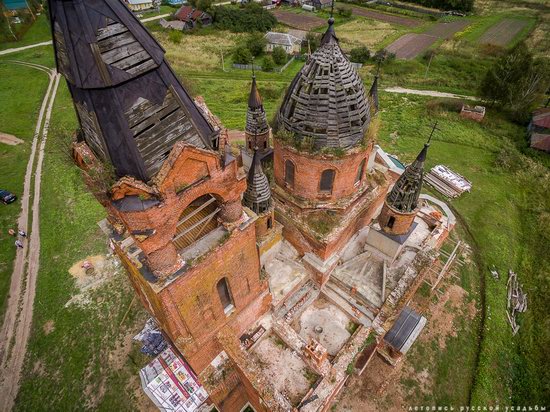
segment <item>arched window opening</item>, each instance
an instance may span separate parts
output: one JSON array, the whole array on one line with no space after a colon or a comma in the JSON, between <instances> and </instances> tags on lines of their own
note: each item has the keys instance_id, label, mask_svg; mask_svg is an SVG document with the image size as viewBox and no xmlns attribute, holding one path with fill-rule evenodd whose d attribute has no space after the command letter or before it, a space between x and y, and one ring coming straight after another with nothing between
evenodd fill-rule
<instances>
[{"instance_id":1,"label":"arched window opening","mask_svg":"<svg viewBox=\"0 0 550 412\"><path fill-rule=\"evenodd\" d=\"M270 229L273 227L272 217L269 217L267 220L267 228Z\"/></svg>"},{"instance_id":2,"label":"arched window opening","mask_svg":"<svg viewBox=\"0 0 550 412\"><path fill-rule=\"evenodd\" d=\"M174 244L179 251L185 249L217 228L219 224L217 217L220 210L217 200L211 194L207 194L198 198L190 204L181 214L177 226L176 233L173 239Z\"/></svg>"},{"instance_id":3,"label":"arched window opening","mask_svg":"<svg viewBox=\"0 0 550 412\"><path fill-rule=\"evenodd\" d=\"M358 169L355 182L357 183L361 181L363 177L366 160L364 159L363 159L360 164Z\"/></svg>"},{"instance_id":4,"label":"arched window opening","mask_svg":"<svg viewBox=\"0 0 550 412\"><path fill-rule=\"evenodd\" d=\"M286 160L285 165L285 182L292 187L294 186L295 166L293 162L289 160Z\"/></svg>"},{"instance_id":5,"label":"arched window opening","mask_svg":"<svg viewBox=\"0 0 550 412\"><path fill-rule=\"evenodd\" d=\"M332 192L335 175L335 171L332 169L327 169L322 172L320 183L320 191L323 192Z\"/></svg>"},{"instance_id":6,"label":"arched window opening","mask_svg":"<svg viewBox=\"0 0 550 412\"><path fill-rule=\"evenodd\" d=\"M396 220L394 216L391 216L388 221L387 226L390 229L392 229L395 223L395 219Z\"/></svg>"},{"instance_id":7,"label":"arched window opening","mask_svg":"<svg viewBox=\"0 0 550 412\"><path fill-rule=\"evenodd\" d=\"M265 140L263 144L264 145L264 149L268 148L267 147L267 143L268 145L267 140Z\"/></svg>"},{"instance_id":8,"label":"arched window opening","mask_svg":"<svg viewBox=\"0 0 550 412\"><path fill-rule=\"evenodd\" d=\"M229 312L234 308L233 301L231 297L229 286L226 277L220 279L216 286L220 301L225 313L227 314Z\"/></svg>"}]
</instances>

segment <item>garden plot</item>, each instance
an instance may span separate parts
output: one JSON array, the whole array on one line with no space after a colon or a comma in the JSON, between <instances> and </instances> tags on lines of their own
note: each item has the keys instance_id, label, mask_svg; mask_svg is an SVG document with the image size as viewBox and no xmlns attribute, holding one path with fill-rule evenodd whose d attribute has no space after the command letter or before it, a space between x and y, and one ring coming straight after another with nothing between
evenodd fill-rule
<instances>
[{"instance_id":1,"label":"garden plot","mask_svg":"<svg viewBox=\"0 0 550 412\"><path fill-rule=\"evenodd\" d=\"M383 13L378 12L357 7L352 7L353 13L356 15L388 23L396 24L412 28L420 26L423 22L421 20L399 16Z\"/></svg>"},{"instance_id":2,"label":"garden plot","mask_svg":"<svg viewBox=\"0 0 550 412\"><path fill-rule=\"evenodd\" d=\"M424 34L444 39L450 39L454 34L468 26L471 23L467 20L462 19L449 22L444 22L438 23L432 26L424 32Z\"/></svg>"},{"instance_id":3,"label":"garden plot","mask_svg":"<svg viewBox=\"0 0 550 412\"><path fill-rule=\"evenodd\" d=\"M457 32L466 27L470 22L466 20L456 20L448 23L444 22L438 23L429 28L426 32L419 34L412 33L406 34L398 39L387 47L386 50L396 55L396 58L403 59L410 59L415 58L435 43L438 39L449 39Z\"/></svg>"},{"instance_id":4,"label":"garden plot","mask_svg":"<svg viewBox=\"0 0 550 412\"><path fill-rule=\"evenodd\" d=\"M503 47L508 45L515 37L528 23L526 20L514 19L505 19L490 28L480 37L479 42L481 44L490 44Z\"/></svg>"},{"instance_id":5,"label":"garden plot","mask_svg":"<svg viewBox=\"0 0 550 412\"><path fill-rule=\"evenodd\" d=\"M271 12L277 19L279 22L291 27L299 29L308 31L316 28L326 24L326 20L319 17L302 14L299 14L287 11L281 10L276 10Z\"/></svg>"},{"instance_id":6,"label":"garden plot","mask_svg":"<svg viewBox=\"0 0 550 412\"><path fill-rule=\"evenodd\" d=\"M387 47L386 50L394 54L399 59L412 59L416 57L436 42L438 38L430 35L410 33L401 37Z\"/></svg>"},{"instance_id":7,"label":"garden plot","mask_svg":"<svg viewBox=\"0 0 550 412\"><path fill-rule=\"evenodd\" d=\"M365 46L372 50L377 50L385 40L395 35L399 31L396 27L388 23L377 21L362 19L356 19L338 26L337 33L341 47L345 50L349 50L356 47Z\"/></svg>"}]
</instances>

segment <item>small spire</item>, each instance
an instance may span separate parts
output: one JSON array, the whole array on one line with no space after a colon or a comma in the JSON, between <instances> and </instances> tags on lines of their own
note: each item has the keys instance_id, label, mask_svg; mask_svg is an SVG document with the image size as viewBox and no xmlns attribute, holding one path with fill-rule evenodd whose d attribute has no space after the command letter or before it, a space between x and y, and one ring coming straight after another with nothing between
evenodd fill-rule
<instances>
[{"instance_id":1,"label":"small spire","mask_svg":"<svg viewBox=\"0 0 550 412\"><path fill-rule=\"evenodd\" d=\"M251 90L249 95L248 104L249 108L255 109L258 108L262 107L262 101L261 97L257 88L256 79L255 75L253 70L253 72Z\"/></svg>"},{"instance_id":2,"label":"small spire","mask_svg":"<svg viewBox=\"0 0 550 412\"><path fill-rule=\"evenodd\" d=\"M269 185L269 181L263 171L261 164L260 154L257 147L255 147L252 162L248 172L247 183L247 188L243 196L243 204L248 207L256 213L259 214L266 212L272 205L271 192Z\"/></svg>"},{"instance_id":3,"label":"small spire","mask_svg":"<svg viewBox=\"0 0 550 412\"><path fill-rule=\"evenodd\" d=\"M328 20L328 27L321 40L320 44L322 45L332 42L330 41L334 41L338 42L338 39L335 34L334 24L335 20L333 16L334 8L334 0L332 0L331 7L330 17Z\"/></svg>"}]
</instances>

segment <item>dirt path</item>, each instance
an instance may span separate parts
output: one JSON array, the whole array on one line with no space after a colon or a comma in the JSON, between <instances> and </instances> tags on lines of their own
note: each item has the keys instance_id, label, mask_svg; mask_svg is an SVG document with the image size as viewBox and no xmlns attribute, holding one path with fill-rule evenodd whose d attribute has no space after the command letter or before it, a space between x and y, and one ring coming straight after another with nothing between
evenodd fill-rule
<instances>
[{"instance_id":1,"label":"dirt path","mask_svg":"<svg viewBox=\"0 0 550 412\"><path fill-rule=\"evenodd\" d=\"M47 73L50 79L49 85L41 106L33 139L30 158L27 165L22 200L22 212L18 220L18 227L28 232L28 238L25 242L25 247L17 251L10 287L9 299L3 323L0 332L0 411L8 411L12 409L19 387L19 382L32 322L33 308L37 275L39 264L40 245L39 228L39 208L41 184L41 177L44 152L52 109L61 76L54 71L44 66L23 62L12 62ZM29 219L31 192L31 185L34 176L34 189L32 193L32 218ZM33 173L35 161L36 167Z\"/></svg>"}]
</instances>

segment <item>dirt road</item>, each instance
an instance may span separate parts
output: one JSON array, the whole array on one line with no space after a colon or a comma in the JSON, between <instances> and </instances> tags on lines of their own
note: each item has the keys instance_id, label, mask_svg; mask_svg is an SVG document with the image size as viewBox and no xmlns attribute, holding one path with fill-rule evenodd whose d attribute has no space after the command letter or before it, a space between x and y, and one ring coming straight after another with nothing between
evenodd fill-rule
<instances>
[{"instance_id":1,"label":"dirt road","mask_svg":"<svg viewBox=\"0 0 550 412\"><path fill-rule=\"evenodd\" d=\"M27 166L22 199L22 211L18 221L18 227L28 233L24 248L17 251L10 287L8 304L0 332L0 411L9 411L13 408L15 399L19 388L19 382L29 335L31 330L36 281L39 265L40 245L39 222L39 208L41 184L41 177L45 146L53 105L61 76L54 70L40 65L24 62L14 61L10 62L32 68L48 74L50 81L40 109L32 144L31 153ZM30 185L34 176L34 188ZM32 193L32 209L29 207ZM33 214L29 220L30 209Z\"/></svg>"}]
</instances>

